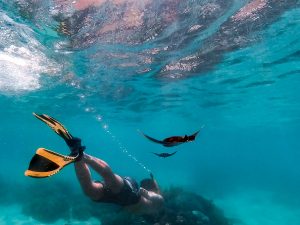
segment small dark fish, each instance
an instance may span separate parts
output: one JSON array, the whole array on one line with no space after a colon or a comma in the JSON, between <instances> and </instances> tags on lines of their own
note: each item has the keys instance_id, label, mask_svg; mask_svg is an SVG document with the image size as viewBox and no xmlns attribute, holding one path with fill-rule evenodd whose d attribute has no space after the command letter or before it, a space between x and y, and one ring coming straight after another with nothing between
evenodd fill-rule
<instances>
[{"instance_id":1,"label":"small dark fish","mask_svg":"<svg viewBox=\"0 0 300 225\"><path fill-rule=\"evenodd\" d=\"M166 158L171 156L175 154L177 151L176 151L172 153L157 153L151 152L154 154L158 156L159 157Z\"/></svg>"},{"instance_id":2,"label":"small dark fish","mask_svg":"<svg viewBox=\"0 0 300 225\"><path fill-rule=\"evenodd\" d=\"M146 138L156 143L161 144L166 147L171 147L175 146L188 142L194 141L196 137L200 130L189 136L188 135L182 136L174 136L166 138L165 139L161 141L151 137L141 132Z\"/></svg>"}]
</instances>

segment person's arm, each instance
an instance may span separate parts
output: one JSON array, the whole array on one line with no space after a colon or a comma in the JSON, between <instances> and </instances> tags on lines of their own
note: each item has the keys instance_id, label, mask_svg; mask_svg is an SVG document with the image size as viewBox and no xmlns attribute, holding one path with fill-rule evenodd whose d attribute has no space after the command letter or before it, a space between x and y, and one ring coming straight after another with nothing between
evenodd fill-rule
<instances>
[{"instance_id":1,"label":"person's arm","mask_svg":"<svg viewBox=\"0 0 300 225\"><path fill-rule=\"evenodd\" d=\"M147 191L146 189L142 188L140 188L140 193L142 197L143 197L150 202L153 207L159 207L163 204L164 200L164 197L163 199L162 195L156 193L151 191Z\"/></svg>"},{"instance_id":2,"label":"person's arm","mask_svg":"<svg viewBox=\"0 0 300 225\"><path fill-rule=\"evenodd\" d=\"M134 204L132 205L126 206L126 209L132 212L143 214L151 214L156 213L160 210L163 205L164 200L162 196L153 192L152 192L140 187L139 191L140 195L140 200L138 204Z\"/></svg>"},{"instance_id":3,"label":"person's arm","mask_svg":"<svg viewBox=\"0 0 300 225\"><path fill-rule=\"evenodd\" d=\"M155 187L157 190L157 194L161 194L160 189L157 182L152 173L150 173L150 176L154 183Z\"/></svg>"}]
</instances>

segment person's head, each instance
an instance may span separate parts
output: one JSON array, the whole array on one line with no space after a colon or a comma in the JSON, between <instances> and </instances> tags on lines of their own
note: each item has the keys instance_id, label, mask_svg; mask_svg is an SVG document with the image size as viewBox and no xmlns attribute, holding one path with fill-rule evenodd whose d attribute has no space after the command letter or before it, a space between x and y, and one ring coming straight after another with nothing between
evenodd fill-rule
<instances>
[{"instance_id":1,"label":"person's head","mask_svg":"<svg viewBox=\"0 0 300 225\"><path fill-rule=\"evenodd\" d=\"M149 191L151 191L156 193L160 192L159 191L155 182L153 179L145 178L147 179L143 179L140 183L140 186L145 189Z\"/></svg>"}]
</instances>

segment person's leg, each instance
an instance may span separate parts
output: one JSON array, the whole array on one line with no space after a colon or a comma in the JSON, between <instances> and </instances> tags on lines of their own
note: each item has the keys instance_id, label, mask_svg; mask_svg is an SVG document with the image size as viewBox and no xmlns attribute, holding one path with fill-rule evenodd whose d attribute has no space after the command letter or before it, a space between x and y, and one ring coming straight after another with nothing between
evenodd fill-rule
<instances>
[{"instance_id":1,"label":"person's leg","mask_svg":"<svg viewBox=\"0 0 300 225\"><path fill-rule=\"evenodd\" d=\"M111 169L108 164L104 161L98 158L90 156L91 155L84 154L83 159L85 163L86 163L99 174L103 177L105 184L113 193L119 193L124 184L124 182L122 178L118 175L113 173Z\"/></svg>"},{"instance_id":2,"label":"person's leg","mask_svg":"<svg viewBox=\"0 0 300 225\"><path fill-rule=\"evenodd\" d=\"M82 159L79 161L75 162L75 167L76 175L83 190L86 195L88 196L93 200L99 200L103 195L103 185L100 183L93 182L90 171L88 165L87 165L82 156Z\"/></svg>"}]
</instances>

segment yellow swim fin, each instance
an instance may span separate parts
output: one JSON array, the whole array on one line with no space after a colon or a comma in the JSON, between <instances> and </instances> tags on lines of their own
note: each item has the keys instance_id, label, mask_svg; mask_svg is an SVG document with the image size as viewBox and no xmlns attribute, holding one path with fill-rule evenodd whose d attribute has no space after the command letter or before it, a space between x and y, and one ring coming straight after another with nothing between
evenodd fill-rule
<instances>
[{"instance_id":1,"label":"yellow swim fin","mask_svg":"<svg viewBox=\"0 0 300 225\"><path fill-rule=\"evenodd\" d=\"M25 176L28 176L36 178L43 178L51 176L57 173L63 168L77 159L77 157L67 156L48 150L44 148L40 148L38 149L37 149L36 153L32 158L30 162L29 167L25 172Z\"/></svg>"},{"instance_id":2,"label":"yellow swim fin","mask_svg":"<svg viewBox=\"0 0 300 225\"><path fill-rule=\"evenodd\" d=\"M62 124L52 117L48 115L44 114L40 114L33 113L33 115L45 123L50 127L60 136L68 143L69 140L73 139L73 137L68 131Z\"/></svg>"}]
</instances>

